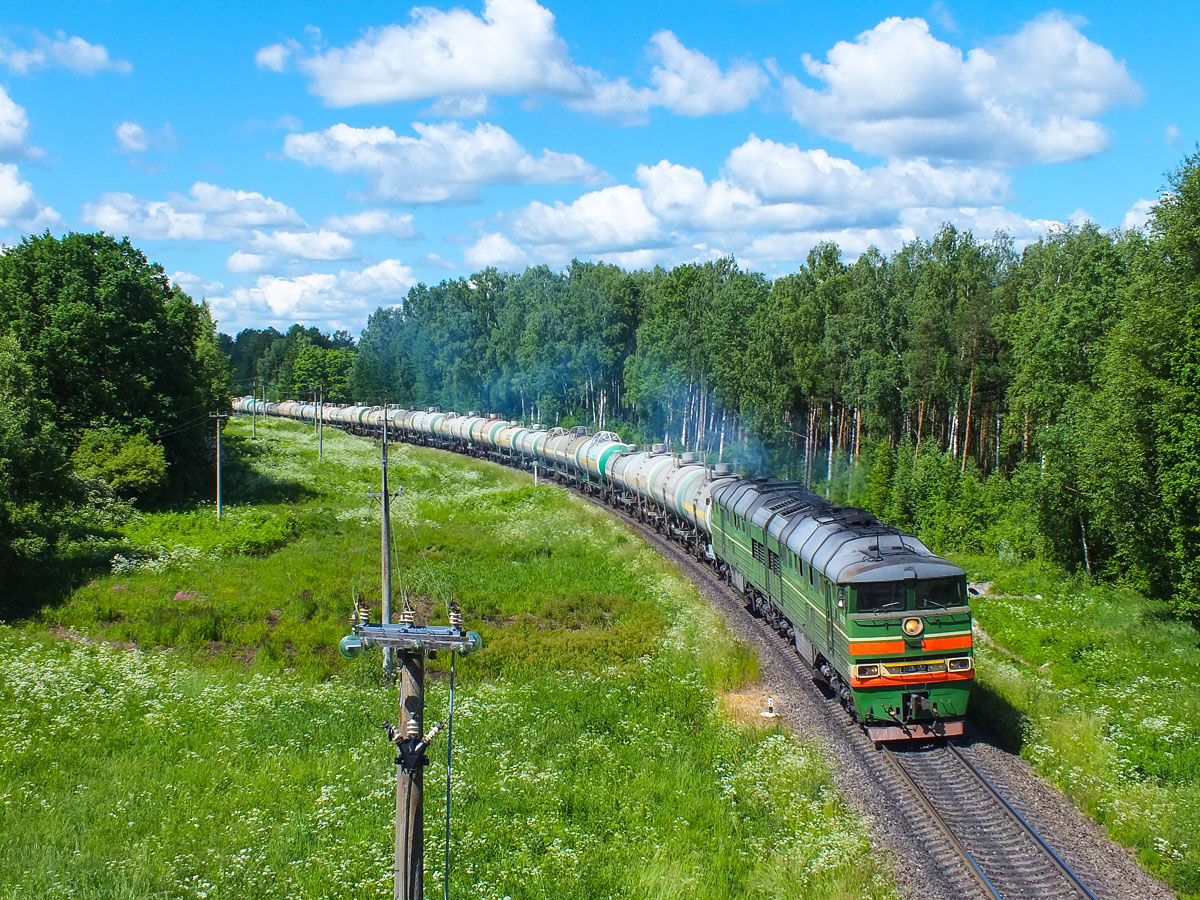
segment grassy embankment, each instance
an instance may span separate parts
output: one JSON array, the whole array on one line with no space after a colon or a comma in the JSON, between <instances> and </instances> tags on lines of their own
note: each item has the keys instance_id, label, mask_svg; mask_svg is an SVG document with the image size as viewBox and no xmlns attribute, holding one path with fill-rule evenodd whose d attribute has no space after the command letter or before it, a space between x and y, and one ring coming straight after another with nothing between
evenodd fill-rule
<instances>
[{"instance_id":1,"label":"grassy embankment","mask_svg":"<svg viewBox=\"0 0 1200 900\"><path fill-rule=\"evenodd\" d=\"M994 580L989 595L972 599L977 621L994 644L977 644L979 688L973 701L976 716L989 722L1084 810L1101 822L1115 839L1135 850L1144 864L1187 897L1200 897L1200 636L1193 627L1172 619L1167 608L1128 589L1069 578L1033 564L1013 567L982 558L959 559L974 580Z\"/></svg>"},{"instance_id":2,"label":"grassy embankment","mask_svg":"<svg viewBox=\"0 0 1200 900\"><path fill-rule=\"evenodd\" d=\"M218 528L211 509L149 514L120 528L127 545L115 567L32 619L0 628L0 897L195 897L390 896L393 754L374 725L394 716L395 690L380 684L377 655L346 663L332 651L345 626L352 586L378 597L376 462L371 443L327 432L325 461L318 465L311 432L290 422L261 425L257 444L248 442L248 424L234 421L228 431L227 516ZM649 897L888 897L895 891L871 857L864 830L832 789L825 763L813 747L775 730L735 723L722 710L720 697L753 682L755 660L729 637L689 584L610 517L559 490L489 464L403 447L392 456L395 481L406 489L393 505L400 579L428 615L443 619L445 598L457 598L486 640L484 652L458 662L453 896L490 898ZM437 742L428 774L428 893L440 893L444 743ZM446 659L431 664L429 718L444 716Z\"/></svg>"}]
</instances>

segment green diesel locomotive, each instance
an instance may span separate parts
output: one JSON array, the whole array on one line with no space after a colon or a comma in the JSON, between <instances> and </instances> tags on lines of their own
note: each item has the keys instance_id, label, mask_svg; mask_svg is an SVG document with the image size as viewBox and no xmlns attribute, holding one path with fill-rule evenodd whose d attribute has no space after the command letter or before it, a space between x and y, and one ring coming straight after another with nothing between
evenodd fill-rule
<instances>
[{"instance_id":1,"label":"green diesel locomotive","mask_svg":"<svg viewBox=\"0 0 1200 900\"><path fill-rule=\"evenodd\" d=\"M798 654L876 741L961 735L973 673L971 616L963 570L934 554L915 538L884 524L865 510L835 506L794 483L762 478L727 481L712 489L711 547L719 569L747 598L749 606L793 642Z\"/></svg>"}]
</instances>

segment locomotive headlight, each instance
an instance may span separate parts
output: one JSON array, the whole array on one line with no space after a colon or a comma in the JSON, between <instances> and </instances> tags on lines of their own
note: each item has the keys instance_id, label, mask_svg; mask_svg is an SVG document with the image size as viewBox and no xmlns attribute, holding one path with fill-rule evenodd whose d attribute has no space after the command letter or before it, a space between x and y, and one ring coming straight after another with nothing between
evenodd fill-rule
<instances>
[{"instance_id":1,"label":"locomotive headlight","mask_svg":"<svg viewBox=\"0 0 1200 900\"><path fill-rule=\"evenodd\" d=\"M871 677L879 676L879 666L875 664L870 664L866 665L859 665L857 668L857 674L859 678Z\"/></svg>"},{"instance_id":2,"label":"locomotive headlight","mask_svg":"<svg viewBox=\"0 0 1200 900\"><path fill-rule=\"evenodd\" d=\"M920 635L924 628L924 623L922 618L916 617L905 618L902 624L902 628L905 634L910 637L914 637Z\"/></svg>"},{"instance_id":3,"label":"locomotive headlight","mask_svg":"<svg viewBox=\"0 0 1200 900\"><path fill-rule=\"evenodd\" d=\"M972 660L967 656L962 658L954 658L947 661L948 670L953 671L962 671L969 670L972 666Z\"/></svg>"}]
</instances>

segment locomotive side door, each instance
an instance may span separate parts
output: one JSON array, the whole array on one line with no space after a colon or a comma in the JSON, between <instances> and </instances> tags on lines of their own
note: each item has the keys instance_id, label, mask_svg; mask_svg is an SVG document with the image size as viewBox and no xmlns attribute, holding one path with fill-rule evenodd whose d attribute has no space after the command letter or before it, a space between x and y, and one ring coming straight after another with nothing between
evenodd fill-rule
<instances>
[{"instance_id":1,"label":"locomotive side door","mask_svg":"<svg viewBox=\"0 0 1200 900\"><path fill-rule=\"evenodd\" d=\"M833 590L829 581L821 575L820 582L825 601L826 617L827 645L830 664L832 663L836 645L834 632L835 612L833 601Z\"/></svg>"}]
</instances>

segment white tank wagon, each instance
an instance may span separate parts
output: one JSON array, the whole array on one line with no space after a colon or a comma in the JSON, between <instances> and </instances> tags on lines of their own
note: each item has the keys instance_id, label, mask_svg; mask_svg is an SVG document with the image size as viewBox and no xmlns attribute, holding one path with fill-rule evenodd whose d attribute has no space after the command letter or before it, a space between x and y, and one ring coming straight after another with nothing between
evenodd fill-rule
<instances>
[{"instance_id":1,"label":"white tank wagon","mask_svg":"<svg viewBox=\"0 0 1200 900\"><path fill-rule=\"evenodd\" d=\"M481 416L471 413L456 417L450 420L448 430L450 439L457 445L464 446L469 443L471 429L477 422L484 421Z\"/></svg>"},{"instance_id":2,"label":"white tank wagon","mask_svg":"<svg viewBox=\"0 0 1200 900\"><path fill-rule=\"evenodd\" d=\"M514 445L518 454L524 461L526 465L531 465L538 461L544 463L545 444L550 439L550 431L539 428L533 428L517 435L514 439Z\"/></svg>"},{"instance_id":3,"label":"white tank wagon","mask_svg":"<svg viewBox=\"0 0 1200 900\"><path fill-rule=\"evenodd\" d=\"M630 445L624 443L616 433L609 431L599 431L578 447L576 457L577 470L588 482L606 485L612 482L611 469L618 455L630 451Z\"/></svg>"},{"instance_id":4,"label":"white tank wagon","mask_svg":"<svg viewBox=\"0 0 1200 900\"><path fill-rule=\"evenodd\" d=\"M497 439L501 431L512 424L496 416L487 416L474 423L470 429L469 436L472 447L480 454L488 453L498 449Z\"/></svg>"},{"instance_id":5,"label":"white tank wagon","mask_svg":"<svg viewBox=\"0 0 1200 900\"><path fill-rule=\"evenodd\" d=\"M520 454L519 442L524 435L530 433L530 429L516 423L506 422L490 436L493 451L502 459L518 459Z\"/></svg>"},{"instance_id":6,"label":"white tank wagon","mask_svg":"<svg viewBox=\"0 0 1200 900\"><path fill-rule=\"evenodd\" d=\"M538 449L538 458L541 463L557 473L566 463L566 447L570 443L572 436L567 429L560 427L550 429L547 439Z\"/></svg>"},{"instance_id":7,"label":"white tank wagon","mask_svg":"<svg viewBox=\"0 0 1200 900\"><path fill-rule=\"evenodd\" d=\"M458 414L451 412L435 415L432 421L432 430L435 441L442 446L454 443L454 432L456 421L461 418Z\"/></svg>"}]
</instances>

